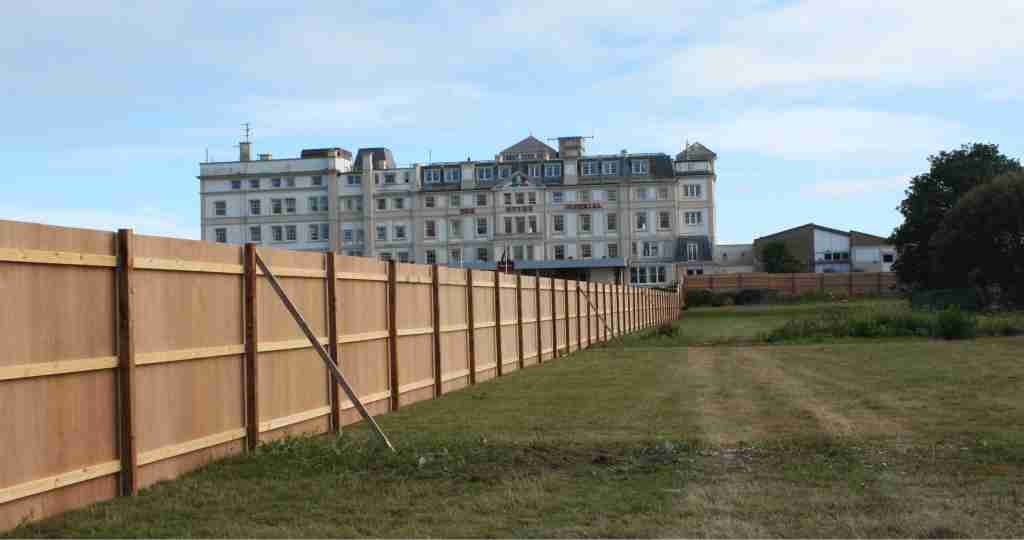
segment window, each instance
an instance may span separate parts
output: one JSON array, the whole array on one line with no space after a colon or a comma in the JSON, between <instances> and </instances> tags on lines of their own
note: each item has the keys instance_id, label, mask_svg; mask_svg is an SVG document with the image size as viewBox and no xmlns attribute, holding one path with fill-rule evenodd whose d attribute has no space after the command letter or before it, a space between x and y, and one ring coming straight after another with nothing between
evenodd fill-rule
<instances>
[{"instance_id":1,"label":"window","mask_svg":"<svg viewBox=\"0 0 1024 540\"><path fill-rule=\"evenodd\" d=\"M528 177L539 178L541 175L541 164L529 164L528 167Z\"/></svg>"},{"instance_id":2,"label":"window","mask_svg":"<svg viewBox=\"0 0 1024 540\"><path fill-rule=\"evenodd\" d=\"M537 216L533 215L528 216L528 233L535 234L539 232L538 225Z\"/></svg>"},{"instance_id":3,"label":"window","mask_svg":"<svg viewBox=\"0 0 1024 540\"><path fill-rule=\"evenodd\" d=\"M409 254L409 252L405 251L399 251L398 254L398 262L404 263L408 263L410 259Z\"/></svg>"},{"instance_id":4,"label":"window","mask_svg":"<svg viewBox=\"0 0 1024 540\"><path fill-rule=\"evenodd\" d=\"M250 189L259 189L260 187L260 179L250 179L249 181Z\"/></svg>"},{"instance_id":5,"label":"window","mask_svg":"<svg viewBox=\"0 0 1024 540\"><path fill-rule=\"evenodd\" d=\"M554 191L556 192L552 192L552 203L557 204L562 204L564 199L564 193L560 191Z\"/></svg>"},{"instance_id":6,"label":"window","mask_svg":"<svg viewBox=\"0 0 1024 540\"><path fill-rule=\"evenodd\" d=\"M513 246L513 251L512 258L515 260L523 260L524 254L524 247L521 245Z\"/></svg>"},{"instance_id":7,"label":"window","mask_svg":"<svg viewBox=\"0 0 1024 540\"><path fill-rule=\"evenodd\" d=\"M363 255L363 251L361 250L348 250L345 255L351 256L362 257Z\"/></svg>"},{"instance_id":8,"label":"window","mask_svg":"<svg viewBox=\"0 0 1024 540\"><path fill-rule=\"evenodd\" d=\"M581 214L578 216L579 220L579 231L584 234L588 234L592 232L592 218L591 214Z\"/></svg>"},{"instance_id":9,"label":"window","mask_svg":"<svg viewBox=\"0 0 1024 540\"><path fill-rule=\"evenodd\" d=\"M381 261L389 261L393 258L390 252L382 252L378 254L378 256Z\"/></svg>"},{"instance_id":10,"label":"window","mask_svg":"<svg viewBox=\"0 0 1024 540\"><path fill-rule=\"evenodd\" d=\"M357 242L361 243L365 241L366 236L365 231L364 229L360 228L361 229L356 229L356 242Z\"/></svg>"},{"instance_id":11,"label":"window","mask_svg":"<svg viewBox=\"0 0 1024 540\"><path fill-rule=\"evenodd\" d=\"M613 213L609 213L606 217L606 231L611 232L617 231L617 214Z\"/></svg>"},{"instance_id":12,"label":"window","mask_svg":"<svg viewBox=\"0 0 1024 540\"><path fill-rule=\"evenodd\" d=\"M535 247L532 245L527 245L526 248L526 260L535 260Z\"/></svg>"},{"instance_id":13,"label":"window","mask_svg":"<svg viewBox=\"0 0 1024 540\"><path fill-rule=\"evenodd\" d=\"M669 190L668 186L658 187L657 196L658 200L669 200Z\"/></svg>"},{"instance_id":14,"label":"window","mask_svg":"<svg viewBox=\"0 0 1024 540\"><path fill-rule=\"evenodd\" d=\"M310 212L327 212L327 196L323 196L319 197L308 197L309 208Z\"/></svg>"},{"instance_id":15,"label":"window","mask_svg":"<svg viewBox=\"0 0 1024 540\"><path fill-rule=\"evenodd\" d=\"M684 212L684 218L686 225L700 225L702 222L702 213L698 211L696 212Z\"/></svg>"},{"instance_id":16,"label":"window","mask_svg":"<svg viewBox=\"0 0 1024 540\"><path fill-rule=\"evenodd\" d=\"M612 202L617 202L618 200L618 191L616 190L608 190L606 193L606 197L607 201Z\"/></svg>"},{"instance_id":17,"label":"window","mask_svg":"<svg viewBox=\"0 0 1024 540\"><path fill-rule=\"evenodd\" d=\"M513 221L512 217L504 217L504 230L505 234L512 234L513 228Z\"/></svg>"},{"instance_id":18,"label":"window","mask_svg":"<svg viewBox=\"0 0 1024 540\"><path fill-rule=\"evenodd\" d=\"M890 263L894 262L894 255L890 253L888 253L882 255L882 261L885 263Z\"/></svg>"},{"instance_id":19,"label":"window","mask_svg":"<svg viewBox=\"0 0 1024 540\"><path fill-rule=\"evenodd\" d=\"M217 228L214 230L216 242L221 243L227 243L227 228Z\"/></svg>"},{"instance_id":20,"label":"window","mask_svg":"<svg viewBox=\"0 0 1024 540\"><path fill-rule=\"evenodd\" d=\"M477 260L481 262L487 262L489 259L489 253L487 247L481 247L477 249Z\"/></svg>"},{"instance_id":21,"label":"window","mask_svg":"<svg viewBox=\"0 0 1024 540\"><path fill-rule=\"evenodd\" d=\"M476 223L476 231L478 236L486 236L488 233L488 226L486 218L477 218Z\"/></svg>"},{"instance_id":22,"label":"window","mask_svg":"<svg viewBox=\"0 0 1024 540\"><path fill-rule=\"evenodd\" d=\"M607 258L614 258L618 257L618 244L613 243L609 243L606 247Z\"/></svg>"},{"instance_id":23,"label":"window","mask_svg":"<svg viewBox=\"0 0 1024 540\"><path fill-rule=\"evenodd\" d=\"M284 202L285 202L285 213L292 214L296 213L296 198L286 198ZM326 212L327 201L326 197L321 197L319 201L322 211Z\"/></svg>"},{"instance_id":24,"label":"window","mask_svg":"<svg viewBox=\"0 0 1024 540\"><path fill-rule=\"evenodd\" d=\"M429 249L425 251L425 260L426 264L437 264L437 257L436 250Z\"/></svg>"},{"instance_id":25,"label":"window","mask_svg":"<svg viewBox=\"0 0 1024 540\"><path fill-rule=\"evenodd\" d=\"M403 198L394 198L393 201L393 205L394 209L404 209L404 203L405 199Z\"/></svg>"},{"instance_id":26,"label":"window","mask_svg":"<svg viewBox=\"0 0 1024 540\"><path fill-rule=\"evenodd\" d=\"M320 241L319 226L316 224L311 224L308 226L309 234L309 241Z\"/></svg>"},{"instance_id":27,"label":"window","mask_svg":"<svg viewBox=\"0 0 1024 540\"><path fill-rule=\"evenodd\" d=\"M526 204L526 198L525 193L521 192L517 192L516 194L515 192L515 204L519 205L523 205Z\"/></svg>"},{"instance_id":28,"label":"window","mask_svg":"<svg viewBox=\"0 0 1024 540\"><path fill-rule=\"evenodd\" d=\"M503 200L505 205L511 205L512 203L512 194L510 193L504 193L503 196Z\"/></svg>"},{"instance_id":29,"label":"window","mask_svg":"<svg viewBox=\"0 0 1024 540\"><path fill-rule=\"evenodd\" d=\"M691 276L696 275L703 275L703 268L688 268L687 271L687 275Z\"/></svg>"},{"instance_id":30,"label":"window","mask_svg":"<svg viewBox=\"0 0 1024 540\"><path fill-rule=\"evenodd\" d=\"M435 197L431 195L432 196L426 196L424 200L424 207L427 208L435 208L436 206L436 201Z\"/></svg>"},{"instance_id":31,"label":"window","mask_svg":"<svg viewBox=\"0 0 1024 540\"><path fill-rule=\"evenodd\" d=\"M286 188L287 187L295 187L295 178L290 177L285 179Z\"/></svg>"},{"instance_id":32,"label":"window","mask_svg":"<svg viewBox=\"0 0 1024 540\"><path fill-rule=\"evenodd\" d=\"M666 211L662 211L658 213L658 228L662 230L669 229L671 225L670 222L670 213Z\"/></svg>"},{"instance_id":33,"label":"window","mask_svg":"<svg viewBox=\"0 0 1024 540\"><path fill-rule=\"evenodd\" d=\"M592 199L592 195L590 190L583 190L578 192L578 201L583 202L590 202Z\"/></svg>"},{"instance_id":34,"label":"window","mask_svg":"<svg viewBox=\"0 0 1024 540\"><path fill-rule=\"evenodd\" d=\"M272 242L283 242L283 228L280 226L271 226L272 236Z\"/></svg>"},{"instance_id":35,"label":"window","mask_svg":"<svg viewBox=\"0 0 1024 540\"><path fill-rule=\"evenodd\" d=\"M283 214L283 203L282 199L271 199L271 214Z\"/></svg>"},{"instance_id":36,"label":"window","mask_svg":"<svg viewBox=\"0 0 1024 540\"><path fill-rule=\"evenodd\" d=\"M640 188L636 190L636 200L645 200L649 199L649 190L646 188Z\"/></svg>"},{"instance_id":37,"label":"window","mask_svg":"<svg viewBox=\"0 0 1024 540\"><path fill-rule=\"evenodd\" d=\"M410 183L411 175L412 174L408 171L404 171L406 172L403 172L403 182L407 184Z\"/></svg>"},{"instance_id":38,"label":"window","mask_svg":"<svg viewBox=\"0 0 1024 540\"><path fill-rule=\"evenodd\" d=\"M349 229L345 229L344 231L343 229L343 239L345 243L352 243L353 241L354 233L353 235L353 230Z\"/></svg>"},{"instance_id":39,"label":"window","mask_svg":"<svg viewBox=\"0 0 1024 540\"><path fill-rule=\"evenodd\" d=\"M639 212L635 214L636 230L639 231L646 231L648 227L648 217L646 212Z\"/></svg>"},{"instance_id":40,"label":"window","mask_svg":"<svg viewBox=\"0 0 1024 540\"><path fill-rule=\"evenodd\" d=\"M376 228L376 239L379 241L387 241L387 227L379 224Z\"/></svg>"},{"instance_id":41,"label":"window","mask_svg":"<svg viewBox=\"0 0 1024 540\"><path fill-rule=\"evenodd\" d=\"M523 216L519 216L515 218L516 234L526 234L526 218Z\"/></svg>"},{"instance_id":42,"label":"window","mask_svg":"<svg viewBox=\"0 0 1024 540\"><path fill-rule=\"evenodd\" d=\"M561 163L551 163L549 164L544 164L544 176L548 178L556 178L561 176Z\"/></svg>"},{"instance_id":43,"label":"window","mask_svg":"<svg viewBox=\"0 0 1024 540\"><path fill-rule=\"evenodd\" d=\"M214 201L214 214L218 216L226 216L226 201Z\"/></svg>"},{"instance_id":44,"label":"window","mask_svg":"<svg viewBox=\"0 0 1024 540\"><path fill-rule=\"evenodd\" d=\"M462 219L454 219L449 222L449 233L452 238L462 238L462 227L461 229Z\"/></svg>"},{"instance_id":45,"label":"window","mask_svg":"<svg viewBox=\"0 0 1024 540\"><path fill-rule=\"evenodd\" d=\"M287 241L292 242L297 241L297 226L293 225L285 225L285 236Z\"/></svg>"},{"instance_id":46,"label":"window","mask_svg":"<svg viewBox=\"0 0 1024 540\"><path fill-rule=\"evenodd\" d=\"M380 173L374 173L374 183L375 185L379 185L380 183Z\"/></svg>"},{"instance_id":47,"label":"window","mask_svg":"<svg viewBox=\"0 0 1024 540\"><path fill-rule=\"evenodd\" d=\"M394 228L394 240L402 240L406 239L406 225L396 225Z\"/></svg>"},{"instance_id":48,"label":"window","mask_svg":"<svg viewBox=\"0 0 1024 540\"><path fill-rule=\"evenodd\" d=\"M649 165L647 160L635 160L635 159L631 161L632 173L634 175L644 175L648 174L648 169Z\"/></svg>"},{"instance_id":49,"label":"window","mask_svg":"<svg viewBox=\"0 0 1024 540\"><path fill-rule=\"evenodd\" d=\"M580 258L588 259L592 257L592 244L580 244Z\"/></svg>"},{"instance_id":50,"label":"window","mask_svg":"<svg viewBox=\"0 0 1024 540\"><path fill-rule=\"evenodd\" d=\"M312 176L311 182L313 186L323 186L323 177L319 175L314 175L316 176Z\"/></svg>"},{"instance_id":51,"label":"window","mask_svg":"<svg viewBox=\"0 0 1024 540\"><path fill-rule=\"evenodd\" d=\"M435 238L437 233L436 228L436 222L433 220L426 220L424 223L424 233L426 238Z\"/></svg>"},{"instance_id":52,"label":"window","mask_svg":"<svg viewBox=\"0 0 1024 540\"><path fill-rule=\"evenodd\" d=\"M476 195L476 206L481 207L483 207L487 206L487 198L486 194L482 193L480 193Z\"/></svg>"},{"instance_id":53,"label":"window","mask_svg":"<svg viewBox=\"0 0 1024 540\"><path fill-rule=\"evenodd\" d=\"M236 190L241 189L241 180L232 180L231 183L231 189Z\"/></svg>"},{"instance_id":54,"label":"window","mask_svg":"<svg viewBox=\"0 0 1024 540\"><path fill-rule=\"evenodd\" d=\"M537 196L536 192L530 192L526 195L528 195L528 204L533 205L537 204Z\"/></svg>"},{"instance_id":55,"label":"window","mask_svg":"<svg viewBox=\"0 0 1024 540\"><path fill-rule=\"evenodd\" d=\"M477 178L481 180L488 180L492 179L494 175L494 171L493 167L482 167L476 169Z\"/></svg>"},{"instance_id":56,"label":"window","mask_svg":"<svg viewBox=\"0 0 1024 540\"><path fill-rule=\"evenodd\" d=\"M386 210L387 208L387 203L385 198L377 198L376 201L377 206L377 210Z\"/></svg>"},{"instance_id":57,"label":"window","mask_svg":"<svg viewBox=\"0 0 1024 540\"><path fill-rule=\"evenodd\" d=\"M689 242L686 246L687 260L694 261L699 259L699 245L694 242Z\"/></svg>"},{"instance_id":58,"label":"window","mask_svg":"<svg viewBox=\"0 0 1024 540\"><path fill-rule=\"evenodd\" d=\"M424 181L427 183L436 183L441 182L442 174L441 169L424 169Z\"/></svg>"},{"instance_id":59,"label":"window","mask_svg":"<svg viewBox=\"0 0 1024 540\"><path fill-rule=\"evenodd\" d=\"M584 161L582 164L582 176L593 176L599 174L599 163L595 161Z\"/></svg>"},{"instance_id":60,"label":"window","mask_svg":"<svg viewBox=\"0 0 1024 540\"><path fill-rule=\"evenodd\" d=\"M647 257L658 257L660 254L660 243L656 242L643 242L642 256Z\"/></svg>"},{"instance_id":61,"label":"window","mask_svg":"<svg viewBox=\"0 0 1024 540\"><path fill-rule=\"evenodd\" d=\"M261 201L257 199L249 201L250 205L250 215L261 215Z\"/></svg>"},{"instance_id":62,"label":"window","mask_svg":"<svg viewBox=\"0 0 1024 540\"><path fill-rule=\"evenodd\" d=\"M565 232L565 215L557 214L552 216L552 229L554 233L560 234Z\"/></svg>"},{"instance_id":63,"label":"window","mask_svg":"<svg viewBox=\"0 0 1024 540\"><path fill-rule=\"evenodd\" d=\"M602 174L607 176L610 175L617 175L619 172L619 165L618 161L605 161L601 163L602 170Z\"/></svg>"},{"instance_id":64,"label":"window","mask_svg":"<svg viewBox=\"0 0 1024 540\"><path fill-rule=\"evenodd\" d=\"M347 184L350 185L361 185L361 175L348 175L347 178Z\"/></svg>"},{"instance_id":65,"label":"window","mask_svg":"<svg viewBox=\"0 0 1024 540\"><path fill-rule=\"evenodd\" d=\"M449 263L461 264L462 258L462 254L461 249L455 248L457 249L451 249L449 255Z\"/></svg>"},{"instance_id":66,"label":"window","mask_svg":"<svg viewBox=\"0 0 1024 540\"><path fill-rule=\"evenodd\" d=\"M657 274L658 278L657 281L662 283L667 281L666 280L666 270L665 266L658 266L657 269Z\"/></svg>"},{"instance_id":67,"label":"window","mask_svg":"<svg viewBox=\"0 0 1024 540\"><path fill-rule=\"evenodd\" d=\"M684 196L688 198L701 198L701 184L684 184Z\"/></svg>"},{"instance_id":68,"label":"window","mask_svg":"<svg viewBox=\"0 0 1024 540\"><path fill-rule=\"evenodd\" d=\"M387 184L395 184L396 182L396 175L393 173L385 173L384 176L384 183Z\"/></svg>"},{"instance_id":69,"label":"window","mask_svg":"<svg viewBox=\"0 0 1024 540\"><path fill-rule=\"evenodd\" d=\"M444 170L445 181L450 182L457 182L461 181L461 168L448 168Z\"/></svg>"},{"instance_id":70,"label":"window","mask_svg":"<svg viewBox=\"0 0 1024 540\"><path fill-rule=\"evenodd\" d=\"M280 188L281 186L281 178L272 178L271 181L271 187L274 188Z\"/></svg>"},{"instance_id":71,"label":"window","mask_svg":"<svg viewBox=\"0 0 1024 540\"><path fill-rule=\"evenodd\" d=\"M554 245L553 248L553 258L556 260L565 260L565 245Z\"/></svg>"},{"instance_id":72,"label":"window","mask_svg":"<svg viewBox=\"0 0 1024 540\"><path fill-rule=\"evenodd\" d=\"M249 240L252 242L262 242L262 231L261 227L257 226L250 226L249 229Z\"/></svg>"},{"instance_id":73,"label":"window","mask_svg":"<svg viewBox=\"0 0 1024 540\"><path fill-rule=\"evenodd\" d=\"M454 208L461 206L461 195L457 194L451 194L449 197L449 205Z\"/></svg>"},{"instance_id":74,"label":"window","mask_svg":"<svg viewBox=\"0 0 1024 540\"><path fill-rule=\"evenodd\" d=\"M512 171L511 167L505 166L501 166L503 167L499 167L499 177L502 178L507 178L511 176L511 171Z\"/></svg>"}]
</instances>

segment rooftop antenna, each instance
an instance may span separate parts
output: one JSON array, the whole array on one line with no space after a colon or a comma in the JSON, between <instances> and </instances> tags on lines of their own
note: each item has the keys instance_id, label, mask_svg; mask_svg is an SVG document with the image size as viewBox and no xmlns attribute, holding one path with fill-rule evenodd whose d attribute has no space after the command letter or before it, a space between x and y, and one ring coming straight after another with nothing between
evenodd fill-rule
<instances>
[{"instance_id":1,"label":"rooftop antenna","mask_svg":"<svg viewBox=\"0 0 1024 540\"><path fill-rule=\"evenodd\" d=\"M250 140L252 132L251 124L247 122L242 124L243 130L243 142L251 142Z\"/></svg>"}]
</instances>

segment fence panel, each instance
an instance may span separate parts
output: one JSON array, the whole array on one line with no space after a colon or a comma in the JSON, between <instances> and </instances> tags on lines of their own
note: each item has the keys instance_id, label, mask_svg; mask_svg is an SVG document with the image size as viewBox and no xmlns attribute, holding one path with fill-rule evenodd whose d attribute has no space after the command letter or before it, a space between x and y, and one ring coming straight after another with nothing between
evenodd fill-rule
<instances>
[{"instance_id":1,"label":"fence panel","mask_svg":"<svg viewBox=\"0 0 1024 540\"><path fill-rule=\"evenodd\" d=\"M688 290L704 289L719 290L759 289L772 289L788 295L799 295L808 293L823 292L846 296L894 293L897 285L897 275L887 272L850 272L848 273L804 273L782 274L753 273L688 276L684 286Z\"/></svg>"},{"instance_id":2,"label":"fence panel","mask_svg":"<svg viewBox=\"0 0 1024 540\"><path fill-rule=\"evenodd\" d=\"M466 270L438 266L440 307L442 384L444 392L454 391L470 384L468 339Z\"/></svg>"},{"instance_id":3,"label":"fence panel","mask_svg":"<svg viewBox=\"0 0 1024 540\"><path fill-rule=\"evenodd\" d=\"M495 332L494 272L473 270L474 328L476 375L477 382L481 382L497 376L497 368Z\"/></svg>"},{"instance_id":4,"label":"fence panel","mask_svg":"<svg viewBox=\"0 0 1024 540\"><path fill-rule=\"evenodd\" d=\"M372 415L388 413L390 396L388 350L387 278L387 264L373 259L358 257L337 256L337 303L336 307L339 338L339 366L355 392ZM341 393L341 424L350 424L361 420L355 406Z\"/></svg>"},{"instance_id":5,"label":"fence panel","mask_svg":"<svg viewBox=\"0 0 1024 540\"><path fill-rule=\"evenodd\" d=\"M507 373L518 368L519 358L518 343L516 279L514 274L498 273L500 287L498 291L500 298L501 349L502 367L503 373Z\"/></svg>"},{"instance_id":6,"label":"fence panel","mask_svg":"<svg viewBox=\"0 0 1024 540\"><path fill-rule=\"evenodd\" d=\"M523 302L523 331L524 365L528 366L538 363L538 339L540 335L540 327L537 290L539 279L532 276L521 276L521 282Z\"/></svg>"},{"instance_id":7,"label":"fence panel","mask_svg":"<svg viewBox=\"0 0 1024 540\"><path fill-rule=\"evenodd\" d=\"M396 306L395 317L396 321L398 380L400 397L399 402L401 406L434 397L433 328L432 301L432 275L431 266L400 263L396 263Z\"/></svg>"}]
</instances>

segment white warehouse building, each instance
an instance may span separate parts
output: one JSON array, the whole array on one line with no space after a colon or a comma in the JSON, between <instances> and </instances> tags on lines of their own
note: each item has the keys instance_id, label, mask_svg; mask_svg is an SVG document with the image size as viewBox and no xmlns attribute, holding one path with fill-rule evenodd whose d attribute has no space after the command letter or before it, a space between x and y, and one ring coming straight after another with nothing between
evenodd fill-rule
<instances>
[{"instance_id":1,"label":"white warehouse building","mask_svg":"<svg viewBox=\"0 0 1024 540\"><path fill-rule=\"evenodd\" d=\"M503 256L514 261L515 270L554 276L603 281L627 280L638 285L662 286L676 283L681 275L697 273L714 264L716 155L699 143L690 144L674 157L661 153L585 154L583 137L559 137L557 150L531 136L497 153L494 159L398 166L388 148L362 148L354 155L342 148L305 149L297 159L274 159L268 153L251 160L251 143L241 142L239 161L201 163L199 174L203 240L239 244L250 242L288 249L326 251L401 261L494 269Z\"/></svg>"}]
</instances>

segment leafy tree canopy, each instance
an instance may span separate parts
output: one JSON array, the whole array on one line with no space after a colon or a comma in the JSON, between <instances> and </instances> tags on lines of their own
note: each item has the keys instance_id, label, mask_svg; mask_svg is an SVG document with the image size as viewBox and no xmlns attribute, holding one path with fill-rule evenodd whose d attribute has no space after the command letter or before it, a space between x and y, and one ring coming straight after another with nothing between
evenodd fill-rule
<instances>
[{"instance_id":1,"label":"leafy tree canopy","mask_svg":"<svg viewBox=\"0 0 1024 540\"><path fill-rule=\"evenodd\" d=\"M904 222L896 228L891 237L900 255L893 268L899 275L901 281L914 287L936 287L943 278L933 273L932 239L946 216L966 193L1002 174L1021 170L1021 164L1015 159L1009 158L1000 152L997 145L975 143L950 151L944 151L929 157L930 168L928 172L914 177L906 191L906 197L898 208L904 218Z\"/></svg>"},{"instance_id":2,"label":"leafy tree canopy","mask_svg":"<svg viewBox=\"0 0 1024 540\"><path fill-rule=\"evenodd\" d=\"M801 264L789 251L785 243L781 241L773 241L765 244L761 251L760 257L763 265L764 271L770 273L791 273L803 271L804 269Z\"/></svg>"}]
</instances>

